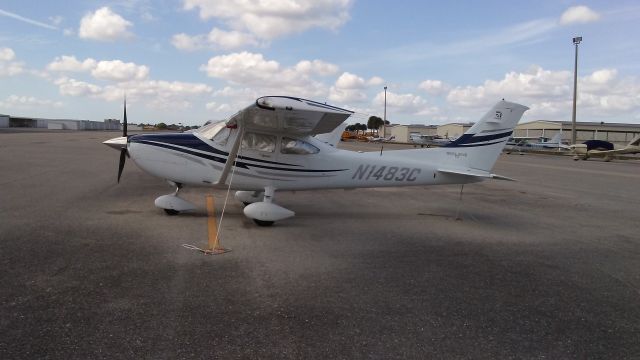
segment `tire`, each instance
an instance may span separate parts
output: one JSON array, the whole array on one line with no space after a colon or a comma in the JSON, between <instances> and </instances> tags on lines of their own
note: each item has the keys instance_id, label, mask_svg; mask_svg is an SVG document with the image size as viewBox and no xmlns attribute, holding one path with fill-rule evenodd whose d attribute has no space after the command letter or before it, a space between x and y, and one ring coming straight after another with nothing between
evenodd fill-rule
<instances>
[{"instance_id":1,"label":"tire","mask_svg":"<svg viewBox=\"0 0 640 360\"><path fill-rule=\"evenodd\" d=\"M264 221L256 219L253 219L254 222L259 226L265 227L272 226L274 223L274 221Z\"/></svg>"},{"instance_id":2,"label":"tire","mask_svg":"<svg viewBox=\"0 0 640 360\"><path fill-rule=\"evenodd\" d=\"M180 212L180 211L172 209L163 209L167 215L172 216L178 215Z\"/></svg>"}]
</instances>

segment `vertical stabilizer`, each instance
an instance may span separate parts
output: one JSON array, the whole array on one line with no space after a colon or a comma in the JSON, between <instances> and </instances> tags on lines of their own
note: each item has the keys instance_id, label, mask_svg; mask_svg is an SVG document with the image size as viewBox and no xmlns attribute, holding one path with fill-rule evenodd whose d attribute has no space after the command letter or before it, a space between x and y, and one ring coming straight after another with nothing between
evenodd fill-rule
<instances>
[{"instance_id":1,"label":"vertical stabilizer","mask_svg":"<svg viewBox=\"0 0 640 360\"><path fill-rule=\"evenodd\" d=\"M448 144L443 146L440 150L445 152L445 163L447 167L462 169L472 169L490 172L492 168L517 124L528 107L515 103L502 100L490 110L462 136Z\"/></svg>"}]
</instances>

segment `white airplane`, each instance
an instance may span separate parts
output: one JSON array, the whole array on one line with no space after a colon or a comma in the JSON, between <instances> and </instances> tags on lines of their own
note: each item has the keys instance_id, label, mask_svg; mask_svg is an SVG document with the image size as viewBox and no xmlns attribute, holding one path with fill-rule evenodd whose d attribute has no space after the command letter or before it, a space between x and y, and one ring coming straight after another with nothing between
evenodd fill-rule
<instances>
[{"instance_id":1,"label":"white airplane","mask_svg":"<svg viewBox=\"0 0 640 360\"><path fill-rule=\"evenodd\" d=\"M505 147L504 150L509 154L514 151L518 151L522 155L522 151L532 150L561 149L568 150L571 148L567 145L563 144L562 139L562 130L550 139L542 137L514 137L510 138ZM532 139L538 139L538 142L528 142Z\"/></svg>"},{"instance_id":2,"label":"white airplane","mask_svg":"<svg viewBox=\"0 0 640 360\"><path fill-rule=\"evenodd\" d=\"M550 139L546 141L542 140L538 142L534 143L528 143L524 146L532 147L536 149L568 149L570 148L562 143L562 131L560 131Z\"/></svg>"},{"instance_id":3,"label":"white airplane","mask_svg":"<svg viewBox=\"0 0 640 360\"><path fill-rule=\"evenodd\" d=\"M386 187L473 183L492 178L512 180L490 172L517 123L528 107L501 100L460 138L440 148L398 150L383 152L359 152L343 150L317 139L314 135L334 132L351 115L351 111L304 99L280 96L258 98L255 103L237 113L227 120L205 126L192 133L144 134L127 136L126 125L123 129L124 136L105 141L106 145L121 150L117 181L119 182L127 155L145 172L168 181L176 189L172 194L160 196L155 201L155 205L171 215L196 208L178 195L182 186L202 186L237 190L234 197L247 205L243 213L263 227L293 216L294 212L274 204L275 191L375 187Z\"/></svg>"},{"instance_id":4,"label":"white airplane","mask_svg":"<svg viewBox=\"0 0 640 360\"><path fill-rule=\"evenodd\" d=\"M369 137L366 139L370 142L387 142L391 141L395 139L395 135L391 135L387 137Z\"/></svg>"},{"instance_id":5,"label":"white airplane","mask_svg":"<svg viewBox=\"0 0 640 360\"><path fill-rule=\"evenodd\" d=\"M590 157L603 157L605 161L610 161L616 155L633 154L640 153L640 135L638 135L627 144L624 148L609 150L597 150L599 149L588 150L587 144L577 144L569 146L575 155L574 160L578 160L580 157L584 160L586 160Z\"/></svg>"},{"instance_id":6,"label":"white airplane","mask_svg":"<svg viewBox=\"0 0 640 360\"><path fill-rule=\"evenodd\" d=\"M413 143L429 147L434 145L438 146L442 146L451 142L451 140L446 138L441 137L437 135L415 134L410 134L410 139Z\"/></svg>"}]
</instances>

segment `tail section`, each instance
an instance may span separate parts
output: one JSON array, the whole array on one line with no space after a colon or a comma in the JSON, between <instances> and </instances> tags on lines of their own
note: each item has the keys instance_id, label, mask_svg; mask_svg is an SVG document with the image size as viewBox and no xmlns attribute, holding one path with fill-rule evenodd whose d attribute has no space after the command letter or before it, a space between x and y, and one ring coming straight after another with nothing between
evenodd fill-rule
<instances>
[{"instance_id":1,"label":"tail section","mask_svg":"<svg viewBox=\"0 0 640 360\"><path fill-rule=\"evenodd\" d=\"M499 102L465 133L457 139L439 149L444 152L445 158L443 165L443 170L478 170L482 172L490 172L517 124L528 107L503 100Z\"/></svg>"},{"instance_id":2,"label":"tail section","mask_svg":"<svg viewBox=\"0 0 640 360\"><path fill-rule=\"evenodd\" d=\"M547 142L550 144L561 144L562 142L562 133L561 131L557 133Z\"/></svg>"}]
</instances>

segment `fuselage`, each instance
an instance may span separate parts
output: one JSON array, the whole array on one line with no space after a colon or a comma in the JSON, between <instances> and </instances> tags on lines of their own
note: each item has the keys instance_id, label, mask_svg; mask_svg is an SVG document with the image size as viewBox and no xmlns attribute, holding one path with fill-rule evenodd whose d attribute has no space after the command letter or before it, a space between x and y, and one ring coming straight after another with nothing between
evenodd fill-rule
<instances>
[{"instance_id":1,"label":"fuselage","mask_svg":"<svg viewBox=\"0 0 640 360\"><path fill-rule=\"evenodd\" d=\"M127 145L130 156L140 168L151 175L185 185L198 186L222 186L245 190L262 190L268 185L280 190L302 190L340 188L412 186L472 182L477 180L462 176L438 173L436 164L429 162L430 153L440 149L419 149L377 152L357 152L337 149L311 136L298 138L286 137L275 134L261 134L262 139L252 139L245 134L242 145L235 162L235 167L224 183L219 184L219 178L228 159L232 145L239 132L235 129L222 142L207 138L200 133L148 134L130 136Z\"/></svg>"}]
</instances>

